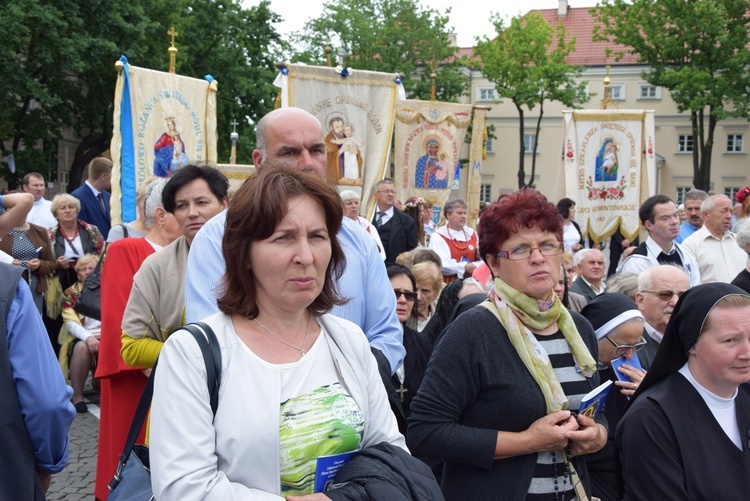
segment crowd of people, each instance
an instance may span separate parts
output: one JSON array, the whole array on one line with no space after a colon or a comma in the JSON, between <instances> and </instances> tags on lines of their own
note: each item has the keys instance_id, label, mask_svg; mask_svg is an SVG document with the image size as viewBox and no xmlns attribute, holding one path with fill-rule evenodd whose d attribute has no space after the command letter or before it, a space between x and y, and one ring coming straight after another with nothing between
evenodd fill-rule
<instances>
[{"instance_id":1,"label":"crowd of people","mask_svg":"<svg viewBox=\"0 0 750 501\"><path fill-rule=\"evenodd\" d=\"M286 499L290 501L377 499L735 499L750 491L750 259L750 186L737 194L737 215L729 197L692 190L681 208L665 195L650 196L638 209L645 241L613 235L609 242L592 242L575 222L575 201L566 198L555 204L531 188L504 195L483 208L476 229L467 226L468 204L451 198L438 214L433 201L415 197L399 203L393 179L383 179L374 186L375 209L371 218L362 217L357 191L339 191L327 181L325 137L317 119L302 109L280 108L257 122L256 172L232 195L226 177L213 166L189 163L165 178L146 178L138 192L136 221L111 226L108 202L112 163L102 157L90 162L87 181L75 192L44 199L44 178L36 172L25 176L22 192L0 197L0 248L6 256L0 288L0 400L4 408L0 439L7 445L0 457L0 499L43 499L51 475L64 469L69 454L68 430L76 414L88 411L82 390L90 373L101 393L95 498L105 500L138 402L151 376L154 389L149 421L138 438L150 446L151 482L155 499ZM212 403L202 351L194 336L179 327L198 321L215 334L220 361L218 401ZM88 278L101 271L101 319L76 310ZM344 465L322 491L317 486L321 458ZM584 411L587 400L610 382L598 411Z\"/></svg>"}]
</instances>

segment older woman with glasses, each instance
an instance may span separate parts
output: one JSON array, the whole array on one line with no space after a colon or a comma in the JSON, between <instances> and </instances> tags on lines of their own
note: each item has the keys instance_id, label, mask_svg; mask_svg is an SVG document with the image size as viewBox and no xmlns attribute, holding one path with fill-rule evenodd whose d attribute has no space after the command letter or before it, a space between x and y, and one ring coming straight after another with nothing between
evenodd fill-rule
<instances>
[{"instance_id":1,"label":"older woman with glasses","mask_svg":"<svg viewBox=\"0 0 750 501\"><path fill-rule=\"evenodd\" d=\"M552 290L561 274L562 220L555 207L535 190L527 189L503 196L484 213L479 224L479 248L495 279L489 300L461 315L449 326L435 348L419 392L412 402L408 440L412 452L446 461L441 486L447 499L494 499L499 495L508 500L537 499L570 499L575 496L573 479L582 478L574 483L590 493L585 463L580 456L600 450L607 439L606 421L601 414L594 419L574 415L584 395L599 385L596 340L590 324L577 313L569 312Z\"/></svg>"},{"instance_id":2,"label":"older woman with glasses","mask_svg":"<svg viewBox=\"0 0 750 501\"><path fill-rule=\"evenodd\" d=\"M619 389L610 391L606 399L604 412L611 430L615 429L630 397L642 380L646 373L640 366L637 353L646 343L643 337L644 331L644 320L635 303L622 293L607 293L599 296L584 307L581 313L593 326L598 342L599 377L602 381L611 380ZM611 433L603 450L586 456L586 461L591 479L593 495L605 501L619 501L616 481L614 433ZM613 361L624 362L618 368L613 367ZM625 376L628 380L619 380Z\"/></svg>"},{"instance_id":3,"label":"older woman with glasses","mask_svg":"<svg viewBox=\"0 0 750 501\"><path fill-rule=\"evenodd\" d=\"M687 291L676 304L655 359L647 375L639 386L617 428L615 440L621 460L625 499L745 499L750 491L750 325L750 295L730 284L712 283L696 286Z\"/></svg>"}]
</instances>

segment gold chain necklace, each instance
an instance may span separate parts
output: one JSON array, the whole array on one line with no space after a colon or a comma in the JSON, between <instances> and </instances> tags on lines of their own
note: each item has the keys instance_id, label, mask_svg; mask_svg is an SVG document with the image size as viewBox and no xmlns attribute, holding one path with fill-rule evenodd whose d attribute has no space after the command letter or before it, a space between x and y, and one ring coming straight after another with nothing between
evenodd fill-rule
<instances>
[{"instance_id":1,"label":"gold chain necklace","mask_svg":"<svg viewBox=\"0 0 750 501\"><path fill-rule=\"evenodd\" d=\"M286 341L277 335L269 329L262 323L256 318L253 320L276 339L282 343L296 350L300 353L301 357L304 357L305 355L304 347L306 343L308 338L309 328L309 321L310 315L308 311L308 316L305 333L304 339L302 345L298 347Z\"/></svg>"}]
</instances>

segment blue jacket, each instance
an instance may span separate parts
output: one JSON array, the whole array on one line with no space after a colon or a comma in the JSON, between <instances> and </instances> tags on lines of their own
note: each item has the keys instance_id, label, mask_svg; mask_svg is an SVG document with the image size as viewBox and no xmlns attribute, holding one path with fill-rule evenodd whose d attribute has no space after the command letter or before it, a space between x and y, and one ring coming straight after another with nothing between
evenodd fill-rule
<instances>
[{"instance_id":1,"label":"blue jacket","mask_svg":"<svg viewBox=\"0 0 750 501\"><path fill-rule=\"evenodd\" d=\"M71 193L74 196L80 200L81 204L81 209L78 215L78 220L86 222L95 226L99 229L104 239L106 240L111 227L110 206L110 193L103 191L101 193L105 208L103 212L101 207L93 192L89 186L84 183Z\"/></svg>"}]
</instances>

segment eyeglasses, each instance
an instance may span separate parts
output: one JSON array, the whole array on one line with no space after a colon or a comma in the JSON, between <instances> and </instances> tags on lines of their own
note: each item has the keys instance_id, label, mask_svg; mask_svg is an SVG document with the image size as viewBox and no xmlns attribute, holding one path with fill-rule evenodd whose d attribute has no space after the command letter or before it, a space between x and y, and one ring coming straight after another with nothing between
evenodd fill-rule
<instances>
[{"instance_id":1,"label":"eyeglasses","mask_svg":"<svg viewBox=\"0 0 750 501\"><path fill-rule=\"evenodd\" d=\"M377 192L379 193L383 193L387 195L395 195L396 192L393 190L381 190Z\"/></svg>"},{"instance_id":2,"label":"eyeglasses","mask_svg":"<svg viewBox=\"0 0 750 501\"><path fill-rule=\"evenodd\" d=\"M643 348L646 344L646 342L643 338L638 342L632 345L622 345L615 343L608 335L603 336L614 345L616 349L616 353L617 357L625 355L628 351L632 350L636 352Z\"/></svg>"},{"instance_id":3,"label":"eyeglasses","mask_svg":"<svg viewBox=\"0 0 750 501\"><path fill-rule=\"evenodd\" d=\"M534 250L538 249L543 256L554 256L562 253L564 246L562 242L551 242L553 241L543 243L537 247L532 247L525 245L521 245L512 249L504 251L500 251L495 255L498 257L505 258L511 260L522 260L530 258Z\"/></svg>"},{"instance_id":4,"label":"eyeglasses","mask_svg":"<svg viewBox=\"0 0 750 501\"><path fill-rule=\"evenodd\" d=\"M660 300L665 301L670 301L675 295L679 298L687 291L681 291L661 290L659 291L640 291L643 293L650 293L656 295Z\"/></svg>"},{"instance_id":5,"label":"eyeglasses","mask_svg":"<svg viewBox=\"0 0 750 501\"><path fill-rule=\"evenodd\" d=\"M393 289L397 300L402 294L406 300L412 302L416 301L417 297L417 293L416 292L406 291L397 289Z\"/></svg>"}]
</instances>

